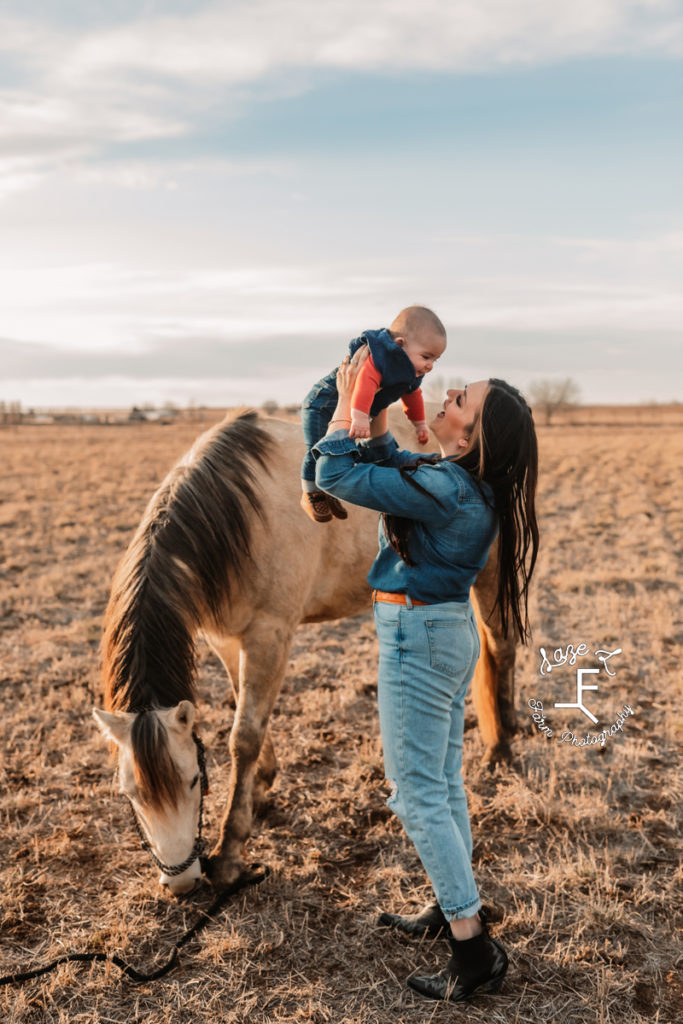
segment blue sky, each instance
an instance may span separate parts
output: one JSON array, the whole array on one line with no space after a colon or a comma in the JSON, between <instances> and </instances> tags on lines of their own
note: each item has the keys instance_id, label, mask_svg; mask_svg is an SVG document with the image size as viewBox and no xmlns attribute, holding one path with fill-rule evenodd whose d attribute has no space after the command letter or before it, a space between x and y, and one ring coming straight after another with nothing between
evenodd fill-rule
<instances>
[{"instance_id":1,"label":"blue sky","mask_svg":"<svg viewBox=\"0 0 683 1024\"><path fill-rule=\"evenodd\" d=\"M502 376L524 388L537 377L574 377L586 403L683 399L683 188L683 4L673 0L575 0L570 9L530 0L427 0L419 5L397 0L190 2L43 3L11 0L0 8L0 399L36 406L195 402L219 405L298 400L340 357L348 340L366 328L387 325L402 306L416 301L432 306L448 327L449 347L436 372L445 379Z\"/></svg>"}]
</instances>

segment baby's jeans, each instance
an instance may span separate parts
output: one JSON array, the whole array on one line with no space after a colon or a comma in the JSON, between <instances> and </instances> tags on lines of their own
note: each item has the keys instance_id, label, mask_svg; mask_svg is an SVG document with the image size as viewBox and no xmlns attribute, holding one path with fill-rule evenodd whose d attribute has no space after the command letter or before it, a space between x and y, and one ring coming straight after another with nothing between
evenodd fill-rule
<instances>
[{"instance_id":1,"label":"baby's jeans","mask_svg":"<svg viewBox=\"0 0 683 1024\"><path fill-rule=\"evenodd\" d=\"M375 621L380 647L378 698L386 777L392 786L388 804L402 822L417 851L433 887L438 903L448 920L473 916L482 905L471 867L472 842L466 794L461 776L465 695L479 655L479 637L470 601L416 606L374 602Z\"/></svg>"},{"instance_id":2,"label":"baby's jeans","mask_svg":"<svg viewBox=\"0 0 683 1024\"><path fill-rule=\"evenodd\" d=\"M325 435L337 403L337 393L333 373L317 383L307 395L302 404L301 413L302 428L307 449L302 464L301 473L304 489L310 491L316 490L315 481L315 460L311 454L311 448ZM329 382L332 377L332 386Z\"/></svg>"}]
</instances>

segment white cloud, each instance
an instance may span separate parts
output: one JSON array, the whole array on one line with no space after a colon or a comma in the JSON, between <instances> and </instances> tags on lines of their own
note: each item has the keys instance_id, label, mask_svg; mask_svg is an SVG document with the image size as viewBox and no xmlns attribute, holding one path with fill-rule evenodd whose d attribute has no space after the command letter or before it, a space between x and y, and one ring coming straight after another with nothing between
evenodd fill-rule
<instances>
[{"instance_id":1,"label":"white cloud","mask_svg":"<svg viewBox=\"0 0 683 1024\"><path fill-rule=\"evenodd\" d=\"M69 266L12 266L8 259L2 269L3 305L0 317L0 336L22 342L40 342L52 347L89 352L136 352L176 339L216 336L228 344L285 334L304 336L329 334L332 324L348 322L352 333L374 324L375 316L370 314L379 296L401 291L394 278L317 265L292 267L264 266L151 271L143 267L102 264L76 264Z\"/></svg>"},{"instance_id":2,"label":"white cloud","mask_svg":"<svg viewBox=\"0 0 683 1024\"><path fill-rule=\"evenodd\" d=\"M7 90L0 92L0 199L15 191L35 186L56 169L67 165L80 167L105 144L173 137L182 134L185 129L183 123L173 116L136 109L134 103L127 104L115 93L99 98L85 89L84 95L44 95L39 92Z\"/></svg>"},{"instance_id":3,"label":"white cloud","mask_svg":"<svg viewBox=\"0 0 683 1024\"><path fill-rule=\"evenodd\" d=\"M51 22L6 15L0 18L0 51L8 56L7 68L17 67L22 88L0 89L0 195L31 186L56 166L87 160L107 145L182 136L200 116L220 103L222 115L243 110L249 90L268 79L270 90L305 89L319 70L340 69L368 72L446 71L490 71L509 66L541 64L594 54L683 54L683 14L674 0L578 0L566 5L535 0L424 0L420 5L411 0L291 0L232 0L203 6L186 15L153 14L145 4L137 18L95 28L61 27L53 11ZM32 161L22 174L6 161L17 159Z\"/></svg>"},{"instance_id":4,"label":"white cloud","mask_svg":"<svg viewBox=\"0 0 683 1024\"><path fill-rule=\"evenodd\" d=\"M0 159L0 203L15 193L36 187L41 181L45 173L45 168L42 161L36 161L26 158L15 158L7 160Z\"/></svg>"},{"instance_id":5,"label":"white cloud","mask_svg":"<svg viewBox=\"0 0 683 1024\"><path fill-rule=\"evenodd\" d=\"M311 88L316 72L343 69L362 72L487 71L597 54L683 54L681 5L667 0L582 0L566 5L539 0L379 0L244 0L202 6L186 17L149 13L165 5L141 4L139 17L99 28L60 27L54 8L48 22L0 16L0 52L5 51L3 83L17 70L14 87L0 89L0 200L4 196L3 228L1 336L93 353L145 354L204 337L236 349L251 339L345 337L379 324L409 300L431 304L457 332L675 330L683 319L680 283L683 243L676 210L651 216L652 176L616 195L611 220L591 205L606 181L598 156L591 188L567 191L567 218L557 216L570 175L551 160L536 210L534 187L544 169L502 158L500 181L494 159L477 153L459 167L460 195L469 194L471 216L450 208L450 180L422 173L415 153L385 184L384 167L368 166L365 181L356 188L356 154L305 168L297 153L276 160L192 158L183 145L118 152L115 146L211 131L212 117L245 109L250 98ZM631 239L598 237L600 233L659 223L675 225L664 235ZM384 208L407 213L401 238L394 222L382 220ZM531 236L465 235L492 226ZM326 369L327 353L312 346L313 372ZM433 238L439 226L464 233L457 239ZM49 185L28 198L16 195L49 178ZM539 237L572 229L586 238ZM433 181L434 197L422 195Z\"/></svg>"},{"instance_id":6,"label":"white cloud","mask_svg":"<svg viewBox=\"0 0 683 1024\"><path fill-rule=\"evenodd\" d=\"M386 259L383 273L353 258L286 265L227 266L219 262L186 268L111 263L19 266L6 257L2 271L4 293L0 336L86 352L139 352L191 338L215 338L230 346L284 335L303 338L353 335L366 328L380 326L409 301L431 304L455 333L464 329L500 329L516 331L677 331L683 321L683 298L677 285L681 267L680 235L672 233L671 237L633 240L635 252L674 252L670 280L660 273L656 262L646 275L640 262L624 273L624 241L591 238L582 244L600 253L600 265L553 266L553 253L575 244L568 240L460 239L456 247L464 273L425 264L423 279L407 273L400 260ZM539 270L547 253L547 267Z\"/></svg>"},{"instance_id":7,"label":"white cloud","mask_svg":"<svg viewBox=\"0 0 683 1024\"><path fill-rule=\"evenodd\" d=\"M280 0L244 0L206 6L189 16L143 16L130 23L86 34L68 49L59 74L66 80L135 69L147 75L156 73L179 79L248 82L283 68L353 68L359 70L485 70L516 63L537 63L597 53L680 53L683 42L683 18L678 4L664 0L578 0L566 5L528 0L452 0L447 5L441 0L376 0L371 5L363 0L298 0L284 5Z\"/></svg>"},{"instance_id":8,"label":"white cloud","mask_svg":"<svg viewBox=\"0 0 683 1024\"><path fill-rule=\"evenodd\" d=\"M681 259L683 255L683 230L673 230L657 236L631 239L578 238L572 239L557 239L558 244L576 251L580 257L590 262L605 261L619 262L623 263L625 259L631 264L643 265L670 259Z\"/></svg>"},{"instance_id":9,"label":"white cloud","mask_svg":"<svg viewBox=\"0 0 683 1024\"><path fill-rule=\"evenodd\" d=\"M446 303L439 313L456 327L495 327L517 330L543 331L592 330L677 330L683 321L683 297L679 291L669 291L655 286L643 288L599 286L589 283L568 287L565 283L513 278L501 285L489 281L484 290L475 289L468 294L467 282L449 309Z\"/></svg>"},{"instance_id":10,"label":"white cloud","mask_svg":"<svg viewBox=\"0 0 683 1024\"><path fill-rule=\"evenodd\" d=\"M128 142L137 140L173 136L184 131L183 124L176 118L135 109L127 105L116 95L104 100L100 97L73 95L45 95L39 92L6 90L0 94L0 154L43 152L55 150L57 142L62 150L78 145L85 151L92 150L96 142Z\"/></svg>"}]
</instances>

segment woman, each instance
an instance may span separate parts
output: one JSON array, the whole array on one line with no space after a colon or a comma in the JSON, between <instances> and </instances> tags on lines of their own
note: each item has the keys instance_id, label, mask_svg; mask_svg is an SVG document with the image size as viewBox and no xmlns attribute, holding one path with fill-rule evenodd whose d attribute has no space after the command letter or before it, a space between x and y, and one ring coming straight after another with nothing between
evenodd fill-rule
<instances>
[{"instance_id":1,"label":"woman","mask_svg":"<svg viewBox=\"0 0 683 1024\"><path fill-rule=\"evenodd\" d=\"M438 904L413 918L384 914L379 921L410 933L437 934L444 928L451 947L451 958L440 974L410 978L407 984L427 997L459 1001L478 991L498 991L509 963L503 947L488 934L471 865L472 842L466 798L461 773L465 695L479 655L479 638L469 597L470 588L486 560L492 542L499 533L499 608L504 628L514 630L523 643L528 639L527 593L539 545L534 503L537 474L536 434L530 409L518 391L499 380L479 381L460 391L451 390L430 428L439 442L441 457L426 459L400 450L386 430L386 411L373 422L373 437L363 452L348 436L351 392L364 352L342 362L337 379L339 398L327 435L315 446L317 485L337 498L382 512L379 552L367 579L375 589L374 612L380 648L378 698L386 777L392 786L388 803L404 824L434 888Z\"/></svg>"}]
</instances>

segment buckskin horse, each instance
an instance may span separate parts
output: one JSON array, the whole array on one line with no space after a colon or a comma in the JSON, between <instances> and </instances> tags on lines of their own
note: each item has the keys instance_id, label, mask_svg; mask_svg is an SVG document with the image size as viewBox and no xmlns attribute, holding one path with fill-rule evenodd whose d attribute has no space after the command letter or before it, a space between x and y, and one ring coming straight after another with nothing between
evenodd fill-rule
<instances>
[{"instance_id":1,"label":"buckskin horse","mask_svg":"<svg viewBox=\"0 0 683 1024\"><path fill-rule=\"evenodd\" d=\"M228 886L243 876L242 850L251 830L254 803L272 783L277 764L267 725L281 686L296 626L349 616L371 605L371 592L365 578L377 550L377 512L349 506L349 520L314 525L299 507L299 469L304 446L298 424L245 412L233 414L203 435L171 471L150 503L113 580L102 643L105 710L94 710L99 727L118 747L120 788L130 798L141 839L161 871L160 881L177 894L191 890L200 874L202 806L206 783L202 744L194 730L196 691L195 639L200 632L224 663L235 693L236 709L229 744L231 759L229 799L218 840L206 865L214 885ZM497 579L495 546L473 589L482 647L473 685L473 699L489 762L507 755L507 735L514 730L514 640L503 635L493 609Z\"/></svg>"}]
</instances>

